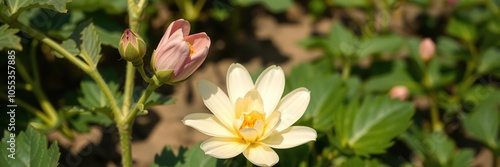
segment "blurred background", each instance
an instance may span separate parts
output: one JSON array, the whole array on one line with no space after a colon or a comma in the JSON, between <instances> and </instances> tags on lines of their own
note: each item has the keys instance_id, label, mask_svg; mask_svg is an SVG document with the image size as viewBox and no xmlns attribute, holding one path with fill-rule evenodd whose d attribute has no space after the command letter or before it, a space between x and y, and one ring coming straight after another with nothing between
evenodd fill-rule
<instances>
[{"instance_id":1,"label":"blurred background","mask_svg":"<svg viewBox=\"0 0 500 167\"><path fill-rule=\"evenodd\" d=\"M182 146L190 147L209 137L182 124L181 119L188 114L198 112L209 112L195 89L196 81L203 79L210 80L225 90L225 78L228 66L236 62L244 65L255 77L267 66L280 65L287 75L287 92L301 86L311 89L312 98L310 106L298 124L311 126L318 131L318 139L315 143L292 149L292 153L280 153L280 166L356 166L365 163L371 166L472 166L489 167L499 163L493 163L500 155L499 137L500 119L500 0L281 0L150 0L144 11L139 33L147 43L148 49L145 59L145 70L152 75L149 58L171 21L183 18L191 22L191 33L206 32L212 42L206 62L186 82L173 86L163 86L155 92L160 105L148 109L149 113L136 119L133 129L133 158L136 166L149 166L155 162L155 155L161 153L167 145L175 151ZM35 71L39 73L43 90L60 113L64 127L48 131L49 141L58 140L61 152L60 165L69 166L118 166L120 160L117 131L111 120L104 115L71 114L67 106L82 103L82 92L98 89L87 85L85 74L66 60L58 58L46 44L33 43L32 39L21 36L24 50L17 53L18 61L37 64ZM124 29L128 27L127 5L125 0L75 0L67 4L68 13L59 13L46 9L33 9L23 13L19 20L43 32L58 42L75 35L80 26L92 21L95 26L102 46L102 58L98 67L107 80L112 82L119 88L123 87L126 61L122 60L116 48ZM387 140L387 147L371 150L358 150L352 145L336 144L336 139L342 140L337 111L348 110L347 106L355 102L359 105L365 97L380 95L391 97L412 114L384 120L387 134L374 134L366 140ZM17 126L22 127L37 119L33 114L18 114ZM30 93L19 88L17 97L37 107L37 102ZM137 74L135 83L139 90L148 86ZM311 153L303 158L296 155L305 149ZM410 127L389 133L392 126ZM30 59L30 54L38 55L36 60ZM2 126L9 121L2 116ZM385 145L373 142L368 145ZM430 42L423 45L424 38Z\"/></svg>"}]
</instances>

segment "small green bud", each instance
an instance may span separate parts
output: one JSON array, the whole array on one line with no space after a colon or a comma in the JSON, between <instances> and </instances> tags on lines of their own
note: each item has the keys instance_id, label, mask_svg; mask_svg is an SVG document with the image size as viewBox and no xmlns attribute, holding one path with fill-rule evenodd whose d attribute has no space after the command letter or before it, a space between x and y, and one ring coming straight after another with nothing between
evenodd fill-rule
<instances>
[{"instance_id":1,"label":"small green bud","mask_svg":"<svg viewBox=\"0 0 500 167\"><path fill-rule=\"evenodd\" d=\"M119 43L119 52L123 59L124 59L131 62L136 62L141 61L144 56L146 52L146 45L143 39L137 34L133 32L129 29L126 29L123 34Z\"/></svg>"}]
</instances>

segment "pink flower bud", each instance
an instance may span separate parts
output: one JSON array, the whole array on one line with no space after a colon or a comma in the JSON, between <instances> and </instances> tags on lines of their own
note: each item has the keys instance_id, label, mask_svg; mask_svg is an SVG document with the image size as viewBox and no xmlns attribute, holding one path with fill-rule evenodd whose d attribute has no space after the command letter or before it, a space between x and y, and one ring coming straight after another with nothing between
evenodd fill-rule
<instances>
[{"instance_id":1,"label":"pink flower bud","mask_svg":"<svg viewBox=\"0 0 500 167\"><path fill-rule=\"evenodd\" d=\"M391 98L394 99L398 99L402 101L408 99L409 95L409 89L405 86L400 85L392 87L389 93Z\"/></svg>"},{"instance_id":2,"label":"pink flower bud","mask_svg":"<svg viewBox=\"0 0 500 167\"><path fill-rule=\"evenodd\" d=\"M426 38L422 40L419 46L419 55L421 59L425 61L429 61L433 56L435 52L435 45L431 38Z\"/></svg>"},{"instance_id":3,"label":"pink flower bud","mask_svg":"<svg viewBox=\"0 0 500 167\"><path fill-rule=\"evenodd\" d=\"M205 32L189 35L190 25L188 21L182 19L178 19L170 24L155 51L151 60L153 69L160 80L161 81L168 84L174 84L186 79L202 64L206 57L210 46L210 39Z\"/></svg>"},{"instance_id":4,"label":"pink flower bud","mask_svg":"<svg viewBox=\"0 0 500 167\"><path fill-rule=\"evenodd\" d=\"M141 61L142 63L142 58L143 58L146 52L146 45L142 38L137 34L133 32L129 29L126 29L122 35L121 39L119 43L119 52L123 59L128 60L126 61L134 62Z\"/></svg>"}]
</instances>

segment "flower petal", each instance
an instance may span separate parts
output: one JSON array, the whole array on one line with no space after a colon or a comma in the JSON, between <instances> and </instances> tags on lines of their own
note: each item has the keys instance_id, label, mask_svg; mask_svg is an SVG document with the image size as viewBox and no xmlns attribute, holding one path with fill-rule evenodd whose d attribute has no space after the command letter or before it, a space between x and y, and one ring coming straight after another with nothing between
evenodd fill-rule
<instances>
[{"instance_id":1,"label":"flower petal","mask_svg":"<svg viewBox=\"0 0 500 167\"><path fill-rule=\"evenodd\" d=\"M170 70L168 69L174 70L174 73L178 73L180 68L182 67L183 63L187 57L189 57L190 52L190 48L188 44L184 40L182 36L182 30L177 30L171 37L164 46L162 46L157 50L155 52L155 59L154 63L156 70L160 71L161 70Z\"/></svg>"},{"instance_id":2,"label":"flower petal","mask_svg":"<svg viewBox=\"0 0 500 167\"><path fill-rule=\"evenodd\" d=\"M239 137L234 132L232 129L229 129L220 122L214 115L205 113L193 113L193 114L186 115L182 121L185 125L192 127L205 134L210 136L221 137Z\"/></svg>"},{"instance_id":3,"label":"flower petal","mask_svg":"<svg viewBox=\"0 0 500 167\"><path fill-rule=\"evenodd\" d=\"M282 98L278 106L277 111L281 111L281 121L277 128L276 129L277 131L281 131L289 127L302 117L308 106L310 99L310 91L305 88L297 88Z\"/></svg>"},{"instance_id":4,"label":"flower petal","mask_svg":"<svg viewBox=\"0 0 500 167\"><path fill-rule=\"evenodd\" d=\"M245 68L245 67L240 64L234 63L229 67L227 75L226 82L229 98L230 99L232 104L235 105L238 98L243 98L246 94L249 91L254 88L254 85L250 75L246 69Z\"/></svg>"},{"instance_id":5,"label":"flower petal","mask_svg":"<svg viewBox=\"0 0 500 167\"><path fill-rule=\"evenodd\" d=\"M258 130L257 130L253 128L244 128L240 130L239 131L240 135L242 136L244 140L248 142L252 142L256 141L257 138L259 134Z\"/></svg>"},{"instance_id":6,"label":"flower petal","mask_svg":"<svg viewBox=\"0 0 500 167\"><path fill-rule=\"evenodd\" d=\"M233 120L235 120L234 109L229 100L226 94L217 86L210 82L205 80L200 80L197 84L198 91L202 98L204 103L211 112L217 117L220 122L224 124L227 128L232 129Z\"/></svg>"},{"instance_id":7,"label":"flower petal","mask_svg":"<svg viewBox=\"0 0 500 167\"><path fill-rule=\"evenodd\" d=\"M201 143L200 147L205 153L216 158L224 159L229 158L235 157L241 153L247 148L249 144L248 144L239 138L225 138L213 137Z\"/></svg>"},{"instance_id":8,"label":"flower petal","mask_svg":"<svg viewBox=\"0 0 500 167\"><path fill-rule=\"evenodd\" d=\"M192 47L195 53L206 47L209 47L211 43L210 39L206 33L204 32L200 32L202 33L199 33L187 36L186 38L185 36L185 41L191 44Z\"/></svg>"},{"instance_id":9,"label":"flower petal","mask_svg":"<svg viewBox=\"0 0 500 167\"><path fill-rule=\"evenodd\" d=\"M259 144L255 144L255 143L251 145L244 151L243 152L244 156L252 163L259 166L272 166L276 164L279 160L279 157L275 151L269 147L265 145Z\"/></svg>"},{"instance_id":10,"label":"flower petal","mask_svg":"<svg viewBox=\"0 0 500 167\"><path fill-rule=\"evenodd\" d=\"M255 86L261 95L264 102L264 110L266 113L266 118L275 110L277 105L279 102L284 90L285 82L285 78L283 70L279 67L273 65L269 67L261 73L259 77L256 82Z\"/></svg>"},{"instance_id":11,"label":"flower petal","mask_svg":"<svg viewBox=\"0 0 500 167\"><path fill-rule=\"evenodd\" d=\"M164 47L169 40L171 35L178 30L181 29L182 33L182 37L186 36L189 34L190 28L190 23L187 21L182 19L178 19L170 24L159 43L156 50L158 51L164 52Z\"/></svg>"},{"instance_id":12,"label":"flower petal","mask_svg":"<svg viewBox=\"0 0 500 167\"><path fill-rule=\"evenodd\" d=\"M282 121L280 120L281 114L279 111L275 111L266 119L265 128L262 137L259 138L259 140L263 140L267 138L267 137L273 133L280 123Z\"/></svg>"},{"instance_id":13,"label":"flower petal","mask_svg":"<svg viewBox=\"0 0 500 167\"><path fill-rule=\"evenodd\" d=\"M317 137L317 134L315 130L311 128L303 126L293 126L289 128L282 131L278 133L273 133L271 136L260 142L268 146L275 148L282 149L291 148L305 143L311 141L315 141Z\"/></svg>"},{"instance_id":14,"label":"flower petal","mask_svg":"<svg viewBox=\"0 0 500 167\"><path fill-rule=\"evenodd\" d=\"M177 74L173 79L173 82L176 82L181 81L186 79L191 75L199 68L206 58L207 56L208 51L208 47L205 47L205 48L195 53L194 55L187 58L184 63L183 66Z\"/></svg>"}]
</instances>

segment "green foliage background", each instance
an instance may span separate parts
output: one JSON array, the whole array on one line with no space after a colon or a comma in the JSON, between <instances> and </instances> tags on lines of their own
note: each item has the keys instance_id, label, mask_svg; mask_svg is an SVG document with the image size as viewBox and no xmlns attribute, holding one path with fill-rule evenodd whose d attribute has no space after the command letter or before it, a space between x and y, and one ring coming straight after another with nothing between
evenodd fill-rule
<instances>
[{"instance_id":1,"label":"green foliage background","mask_svg":"<svg viewBox=\"0 0 500 167\"><path fill-rule=\"evenodd\" d=\"M287 74L285 93L299 87L307 87L311 92L311 102L305 114L296 124L310 126L318 131L318 140L289 150L277 150L280 156L279 166L469 166L481 149L488 149L497 160L500 156L500 39L500 0L451 0L445 1L417 0L410 1L384 0L380 1L358 0L219 0L212 1L198 0L149 0L146 8L140 34L146 39L149 56L167 26L154 26L151 21L158 13L155 7L162 6L172 11L169 22L178 18L188 19L196 31L206 31L213 41L223 40L227 43L235 43L238 33L248 29L253 10L264 10L275 17L283 19L283 15L294 7L300 6L315 23L325 18L333 21L328 34L312 34L307 38L297 42L297 47L321 51L322 56L314 61L300 63ZM41 132L62 131L71 138L72 131L89 132L89 125L113 126L113 121L110 106L96 83L62 57L58 50L29 35L31 31L36 31L59 43L61 47L101 72L114 97L121 100L124 61L115 61L121 59L116 49L122 32L127 26L126 1L76 0L72 2L64 0L1 0L0 51L5 52L11 49L17 50L17 65L25 66L28 71L18 74L17 101L31 107L19 107L17 127L25 132L16 131L19 163L5 159L8 145L8 132L3 135L0 153L0 166L47 164L56 164L60 154L56 141L47 149L47 141ZM168 146L155 159L153 166L242 166L246 162L241 155L231 160L218 160L207 156L199 148L199 144L188 148L181 147L176 153ZM44 117L36 114L44 113L44 107L37 93L33 99L32 87L41 87L57 110L57 115ZM432 60L426 61L420 58L419 43L426 37L432 39L437 47ZM151 96L144 108L174 102L164 90L160 90ZM394 86L405 86L411 95L404 101L391 99L389 93ZM236 57L228 46L227 50L211 51L207 62ZM399 29L390 26L390 21L401 21L405 27ZM417 17L405 16L405 9L414 9ZM138 98L144 87L138 86L133 97ZM8 124L9 119L1 118L2 125ZM20 24L27 25L33 29L21 29ZM353 15L352 10L362 14L361 18ZM6 66L6 58L2 58L2 67ZM272 64L281 62L266 62Z\"/></svg>"}]
</instances>

